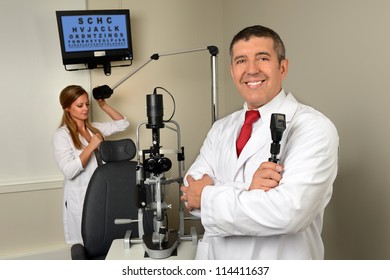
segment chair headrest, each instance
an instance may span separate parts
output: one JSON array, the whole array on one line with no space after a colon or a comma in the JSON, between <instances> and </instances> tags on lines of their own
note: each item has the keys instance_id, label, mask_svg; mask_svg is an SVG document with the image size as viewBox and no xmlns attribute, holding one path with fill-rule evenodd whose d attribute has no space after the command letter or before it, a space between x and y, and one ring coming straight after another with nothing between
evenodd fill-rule
<instances>
[{"instance_id":1,"label":"chair headrest","mask_svg":"<svg viewBox=\"0 0 390 280\"><path fill-rule=\"evenodd\" d=\"M107 162L122 161L127 161L131 160L135 157L136 153L136 148L134 142L130 139L126 138L126 139L106 141L103 141L100 146L100 153L103 161Z\"/></svg>"}]
</instances>

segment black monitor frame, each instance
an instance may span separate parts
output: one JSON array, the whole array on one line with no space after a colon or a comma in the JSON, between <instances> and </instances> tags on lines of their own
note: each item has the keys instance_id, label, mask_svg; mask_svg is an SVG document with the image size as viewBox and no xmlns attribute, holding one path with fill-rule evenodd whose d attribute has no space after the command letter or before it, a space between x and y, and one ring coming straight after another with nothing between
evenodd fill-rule
<instances>
[{"instance_id":1,"label":"black monitor frame","mask_svg":"<svg viewBox=\"0 0 390 280\"><path fill-rule=\"evenodd\" d=\"M117 61L126 62L125 64L117 65L118 66L130 66L133 59L132 39L131 35L130 14L129 10L124 9L106 10L78 10L56 11L57 22L62 56L62 61L67 71L81 70L99 68L103 68L106 75L111 75L111 62ZM101 48L92 47L85 50L67 51L66 46L67 40L62 22L62 18L68 16L80 17L97 16L101 16L103 20L103 25L106 24L104 31L110 28L107 18L111 15L124 15L126 23L126 30L117 30L112 28L113 33L122 35L127 41L127 46L111 48ZM84 64L84 68L73 68L67 66L74 65L79 65ZM94 36L103 36L105 33L94 32ZM88 24L84 19L83 24L84 29L88 27ZM80 30L80 26L75 26L76 30L81 32ZM80 43L81 37L76 38Z\"/></svg>"}]
</instances>

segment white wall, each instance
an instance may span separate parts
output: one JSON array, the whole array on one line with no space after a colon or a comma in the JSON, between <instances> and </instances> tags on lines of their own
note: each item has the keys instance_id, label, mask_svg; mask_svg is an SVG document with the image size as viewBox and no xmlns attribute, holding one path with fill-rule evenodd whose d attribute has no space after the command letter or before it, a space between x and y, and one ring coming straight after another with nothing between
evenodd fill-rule
<instances>
[{"instance_id":1,"label":"white wall","mask_svg":"<svg viewBox=\"0 0 390 280\"><path fill-rule=\"evenodd\" d=\"M267 25L279 32L285 42L290 63L290 71L285 86L301 100L328 115L338 127L341 147L339 176L336 181L333 198L326 212L324 230L325 251L327 259L390 259L390 243L388 239L390 228L388 220L390 191L386 182L386 174L390 167L388 154L389 133L386 128L387 108L390 98L387 93L387 63L390 59L387 48L390 44L388 34L390 2L384 0L362 1L346 0L342 1L298 0L293 1L235 0L178 0L114 1L94 0L89 2L89 8L123 8L130 9L132 16L134 64L131 68L113 68L111 77L107 77L97 70L91 72L92 86L115 83L132 69L144 62L151 54L216 44L220 49L219 62L220 84L220 116L242 107L242 101L236 92L229 76L227 50L232 36L243 27L253 24ZM150 93L155 86L164 86L175 96L178 106L175 119L182 125L183 145L186 149L186 162L187 168L196 155L209 126L209 59L207 54L198 54L164 58L151 63L117 89L109 101L127 115L132 123L130 130L119 137L135 137L135 125L146 118L145 107L145 94ZM43 183L25 187L25 192L0 194L0 218L1 224L0 257L14 255L23 251L48 249L63 246L61 216L61 189ZM53 109L41 117L57 119L57 98L47 99ZM24 75L24 68L15 68L12 77L17 80ZM150 140L150 134L147 130L142 139L147 146ZM106 118L95 109L94 114L96 119ZM15 115L7 115L2 119L12 120ZM165 101L168 113L170 105L169 101ZM8 162L13 158L2 158ZM32 104L39 108L42 104ZM79 71L75 77L83 74Z\"/></svg>"},{"instance_id":2,"label":"white wall","mask_svg":"<svg viewBox=\"0 0 390 280\"><path fill-rule=\"evenodd\" d=\"M58 98L61 89L71 83L78 83L89 89L90 77L89 72L79 73L66 72L62 64L55 14L55 10L70 9L85 9L85 1L73 0L69 1L27 0L0 1L0 27L1 45L0 58L1 108L0 112L1 126L0 149L1 153L0 168L0 256L16 255L33 250L51 250L58 247L64 247L62 228L62 215L61 211L62 199L62 176L55 163L51 150L51 137L54 130L58 127L62 113Z\"/></svg>"},{"instance_id":3,"label":"white wall","mask_svg":"<svg viewBox=\"0 0 390 280\"><path fill-rule=\"evenodd\" d=\"M279 32L287 48L287 55L290 61L288 77L285 84L286 88L295 94L298 99L318 109L327 115L337 126L340 138L340 163L339 174L335 184L333 197L325 214L324 237L326 259L390 259L390 223L388 218L390 211L390 188L386 178L390 170L388 117L390 98L388 91L390 53L389 18L390 2L383 0L364 1L310 0L281 1L251 0L239 1L224 1L224 46L239 29L248 25L259 24L269 26ZM240 105L232 98L228 106L232 109ZM231 94L236 91L231 84L226 90Z\"/></svg>"},{"instance_id":4,"label":"white wall","mask_svg":"<svg viewBox=\"0 0 390 280\"><path fill-rule=\"evenodd\" d=\"M106 77L101 69L89 71L66 72L62 65L54 12L61 5L48 0L39 0L46 5L38 5L25 0L25 5L15 4L11 10L7 5L0 11L15 17L20 9L29 18L43 17L46 27L35 29L25 36L34 37L36 33L46 38L56 49L56 53L45 56L38 44L36 48L43 53L42 57L64 78L46 79L46 75L35 75L34 69L27 68L23 70L17 67L8 78L23 86L20 80L25 71L34 78L30 79L39 85L52 85L47 98L41 103L30 97L24 106L26 112L36 109L41 120L37 125L34 121L28 128L34 131L46 123L45 132L39 133L33 143L37 143L42 139L44 148L49 152L44 154L50 156L50 141L53 131L60 121L61 111L58 101L59 92L65 86L71 83L80 83L80 77L88 76L87 89L103 84L112 85L146 61L153 53L164 53L206 47L210 45L220 45L222 41L222 1L194 1L188 0L150 1L88 1L87 9L122 8L130 10L133 36L134 61L132 67L112 68L112 76ZM162 57L157 61L153 61L129 80L119 87L108 101L122 112L131 121L131 127L127 132L119 134L115 138L130 137L135 140L136 127L138 123L146 119L146 94L151 93L154 87L161 86L170 91L175 98L177 106L174 119L181 125L182 144L185 148L187 168L195 156L211 124L211 77L210 54L205 51L168 57ZM54 252L59 248L68 249L63 240L62 223L62 195L61 182L48 180L34 180L27 178L22 185L3 185L0 194L0 217L1 221L0 258L27 258L30 253L37 253L46 258L48 254L42 254L43 251ZM161 144L166 148L176 147L176 135L169 131L161 133ZM82 9L79 5L85 5L85 1L71 1L58 1L68 9ZM177 204L178 185L169 187L167 200ZM151 131L142 130L142 148L151 146ZM167 94L163 92L166 119L171 114L172 104ZM107 120L107 116L101 113L96 105L93 110L94 120ZM33 162L25 168L33 174L33 170L45 171ZM18 127L22 128L33 117L26 116L20 120ZM40 86L35 86L30 96L37 92L42 95ZM12 154L7 154L5 164L12 161ZM176 168L172 168L171 176L176 176ZM50 168L57 171L54 160ZM42 11L41 7L47 5L47 12ZM29 157L33 152L22 154ZM19 97L21 93L17 92L13 95ZM16 126L11 132L18 131ZM29 136L31 142L35 137Z\"/></svg>"},{"instance_id":5,"label":"white wall","mask_svg":"<svg viewBox=\"0 0 390 280\"><path fill-rule=\"evenodd\" d=\"M85 9L85 1L68 1L64 2L39 0L34 2L26 0L19 1L2 1L0 10L1 46L0 58L1 64L0 72L2 108L0 113L2 136L0 140L0 147L2 147L2 157L10 160L0 160L0 187L9 185L60 180L62 176L55 164L51 151L51 133L59 124L61 113L58 96L60 90L71 82L80 84L89 88L89 73L65 72L62 64L57 27L56 23L55 10L75 8L80 9Z\"/></svg>"}]
</instances>

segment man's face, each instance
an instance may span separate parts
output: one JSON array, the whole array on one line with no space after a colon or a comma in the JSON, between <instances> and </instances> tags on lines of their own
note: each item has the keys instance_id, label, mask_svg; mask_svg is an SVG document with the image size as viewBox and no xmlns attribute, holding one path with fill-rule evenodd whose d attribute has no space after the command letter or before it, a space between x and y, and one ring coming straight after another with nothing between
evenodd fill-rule
<instances>
[{"instance_id":1,"label":"man's face","mask_svg":"<svg viewBox=\"0 0 390 280\"><path fill-rule=\"evenodd\" d=\"M288 61L284 60L279 64L278 58L273 45L273 40L270 38L252 36L248 41L242 40L235 43L232 50L232 54L231 73L233 81L241 95L247 103L249 109L259 108L271 100L279 93L282 88L282 81L286 78L288 67Z\"/></svg>"}]
</instances>

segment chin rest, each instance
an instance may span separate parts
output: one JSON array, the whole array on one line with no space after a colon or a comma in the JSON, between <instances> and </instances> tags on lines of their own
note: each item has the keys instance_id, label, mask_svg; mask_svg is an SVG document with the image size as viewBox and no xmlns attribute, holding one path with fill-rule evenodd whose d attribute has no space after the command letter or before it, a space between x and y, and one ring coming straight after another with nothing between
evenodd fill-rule
<instances>
[{"instance_id":1,"label":"chin rest","mask_svg":"<svg viewBox=\"0 0 390 280\"><path fill-rule=\"evenodd\" d=\"M127 230L132 230L133 237L138 238L138 223L115 225L114 219L138 219L138 191L136 181L136 173L137 163L131 160L136 154L136 148L134 142L130 139L121 139L123 140L105 141L100 144L100 154L105 164L98 166L93 174L89 183L84 202L82 218L82 230L83 244L76 244L72 246L71 251L72 260L89 259L105 259L112 242L115 239L124 238ZM152 220L153 216L144 214L144 230L145 234L153 232Z\"/></svg>"}]
</instances>

